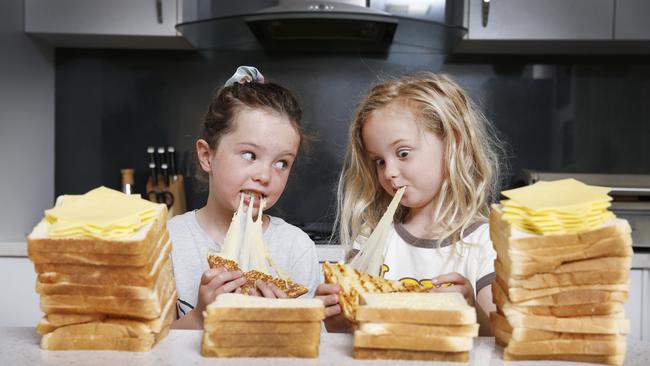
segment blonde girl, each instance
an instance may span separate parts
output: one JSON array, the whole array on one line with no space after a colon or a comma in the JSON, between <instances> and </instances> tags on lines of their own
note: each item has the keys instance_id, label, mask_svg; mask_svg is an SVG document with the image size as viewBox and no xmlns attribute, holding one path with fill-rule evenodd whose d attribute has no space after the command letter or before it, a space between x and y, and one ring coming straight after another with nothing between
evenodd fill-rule
<instances>
[{"instance_id":1,"label":"blonde girl","mask_svg":"<svg viewBox=\"0 0 650 366\"><path fill-rule=\"evenodd\" d=\"M488 132L488 123L472 104L464 91L450 77L429 73L421 74L385 81L374 86L359 106L349 131L349 144L338 190L338 218L340 238L348 260L364 247L364 241L376 225L399 187L406 187L385 245L383 266L368 272L395 280L420 283L435 292L461 292L471 305L476 304L483 334L488 334L489 322L486 314L494 310L490 284L494 277L493 262L496 256L491 244L487 222L490 201L495 193L499 165L494 147L495 141ZM321 284L316 292L327 305L328 329L334 331L345 330L349 325L342 320L336 294L341 289L336 285Z\"/></svg>"}]
</instances>

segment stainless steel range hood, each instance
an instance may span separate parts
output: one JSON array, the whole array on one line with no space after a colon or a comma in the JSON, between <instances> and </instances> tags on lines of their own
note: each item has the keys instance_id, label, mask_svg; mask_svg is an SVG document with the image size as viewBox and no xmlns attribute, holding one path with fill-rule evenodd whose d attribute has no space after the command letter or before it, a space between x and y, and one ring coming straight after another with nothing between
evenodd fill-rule
<instances>
[{"instance_id":1,"label":"stainless steel range hood","mask_svg":"<svg viewBox=\"0 0 650 366\"><path fill-rule=\"evenodd\" d=\"M462 38L467 30L461 26L463 1L447 0L419 1L427 7L418 7L419 12L408 12L409 1L361 1L368 6L360 6L338 1L283 0L279 5L241 14L221 16L199 14L198 20L177 24L176 29L197 49L250 50L263 49L273 51L304 51L326 53L356 52L367 53L409 52L414 53L448 53Z\"/></svg>"}]
</instances>

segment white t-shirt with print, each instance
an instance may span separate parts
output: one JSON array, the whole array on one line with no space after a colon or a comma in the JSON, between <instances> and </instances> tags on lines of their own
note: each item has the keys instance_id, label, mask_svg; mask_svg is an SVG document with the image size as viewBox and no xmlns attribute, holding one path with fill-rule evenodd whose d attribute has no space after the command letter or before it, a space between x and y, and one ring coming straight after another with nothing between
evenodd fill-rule
<instances>
[{"instance_id":1,"label":"white t-shirt with print","mask_svg":"<svg viewBox=\"0 0 650 366\"><path fill-rule=\"evenodd\" d=\"M452 272L456 272L467 278L473 286L475 294L483 288L491 283L495 276L494 271L494 261L496 257L489 235L489 225L485 223L476 223L465 230L464 243L452 245L449 240L444 241L438 246L437 240L430 240L418 238L410 234L402 224L392 224L385 249L384 262L380 273L385 279L398 280L404 282L418 282L427 287L431 287L431 279L439 275ZM355 242L355 248L360 248Z\"/></svg>"}]
</instances>

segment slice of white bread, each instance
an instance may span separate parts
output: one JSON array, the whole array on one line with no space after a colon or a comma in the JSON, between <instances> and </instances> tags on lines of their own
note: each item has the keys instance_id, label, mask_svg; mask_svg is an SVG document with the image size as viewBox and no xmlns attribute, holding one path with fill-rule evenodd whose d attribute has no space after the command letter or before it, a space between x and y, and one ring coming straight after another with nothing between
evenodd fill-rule
<instances>
[{"instance_id":1,"label":"slice of white bread","mask_svg":"<svg viewBox=\"0 0 650 366\"><path fill-rule=\"evenodd\" d=\"M276 321L295 322L318 321L324 319L325 315L323 302L319 299L314 298L282 299L277 299L249 296L241 294L227 293L217 296L215 301L208 305L204 314L207 321Z\"/></svg>"},{"instance_id":2,"label":"slice of white bread","mask_svg":"<svg viewBox=\"0 0 650 366\"><path fill-rule=\"evenodd\" d=\"M557 332L534 329L522 328L512 328L505 317L497 312L490 312L490 320L494 333L507 333L507 339L513 339L521 342L551 340L584 340L607 341L614 341L618 342L626 340L626 334L609 334L587 333Z\"/></svg>"},{"instance_id":3,"label":"slice of white bread","mask_svg":"<svg viewBox=\"0 0 650 366\"><path fill-rule=\"evenodd\" d=\"M169 327L162 329L160 333L147 332L146 327L138 326L135 321L129 324L121 323L90 323L71 325L59 328L53 332L44 335L41 339L41 348L47 350L111 350L135 352L145 352L150 350L156 342L168 335Z\"/></svg>"},{"instance_id":4,"label":"slice of white bread","mask_svg":"<svg viewBox=\"0 0 650 366\"><path fill-rule=\"evenodd\" d=\"M374 335L358 330L354 334L354 347L386 349L394 349L426 351L458 352L471 350L473 345L473 337L435 336L427 337L419 335Z\"/></svg>"},{"instance_id":5,"label":"slice of white bread","mask_svg":"<svg viewBox=\"0 0 650 366\"><path fill-rule=\"evenodd\" d=\"M168 260L172 247L169 240L163 250L153 263L148 263L144 266L138 267L111 266L47 263L35 264L35 268L38 273L38 281L44 283L71 283L95 285L112 285L116 284L134 286L153 286L156 282L159 273L163 266Z\"/></svg>"},{"instance_id":6,"label":"slice of white bread","mask_svg":"<svg viewBox=\"0 0 650 366\"><path fill-rule=\"evenodd\" d=\"M135 255L140 255L147 252L151 246L155 246L166 225L167 217L167 209L165 204L157 204L157 217L143 227L130 237L116 239L98 240L94 238L84 237L54 238L49 237L50 224L44 219L36 225L27 238L28 248L28 252L58 252L67 253L74 252L108 254ZM62 196L64 201L66 196Z\"/></svg>"},{"instance_id":7,"label":"slice of white bread","mask_svg":"<svg viewBox=\"0 0 650 366\"><path fill-rule=\"evenodd\" d=\"M301 322L256 321L251 321L247 322L239 321L215 321L211 320L204 323L204 330L209 333L234 334L266 334L270 333L277 334L297 334L321 331L321 322L317 321Z\"/></svg>"},{"instance_id":8,"label":"slice of white bread","mask_svg":"<svg viewBox=\"0 0 650 366\"><path fill-rule=\"evenodd\" d=\"M375 360L379 359L392 360L412 360L429 361L452 362L465 362L469 361L469 352L448 352L426 351L401 350L393 349L379 349L355 347L352 354L353 358L358 359Z\"/></svg>"},{"instance_id":9,"label":"slice of white bread","mask_svg":"<svg viewBox=\"0 0 650 366\"><path fill-rule=\"evenodd\" d=\"M115 283L107 285L101 285L81 284L68 282L46 283L37 280L36 285L36 292L41 295L71 295L100 297L111 296L129 299L147 299L154 295L156 291L156 287L123 285L119 283ZM163 265L156 281L157 282L163 281L174 282L173 271L171 260L168 259Z\"/></svg>"},{"instance_id":10,"label":"slice of white bread","mask_svg":"<svg viewBox=\"0 0 650 366\"><path fill-rule=\"evenodd\" d=\"M204 333L201 346L201 354L206 357L266 357L270 358L279 357L306 358L314 358L318 357L319 351L319 345L281 346L273 346L219 347L210 340L208 333Z\"/></svg>"},{"instance_id":11,"label":"slice of white bread","mask_svg":"<svg viewBox=\"0 0 650 366\"><path fill-rule=\"evenodd\" d=\"M493 302L499 308L510 307L524 314L563 317L569 317L593 315L605 315L618 313L624 310L624 304L619 301L607 301L601 302L597 301L584 304L560 305L553 306L545 305L538 305L524 306L510 302L497 282L493 282L492 287Z\"/></svg>"},{"instance_id":12,"label":"slice of white bread","mask_svg":"<svg viewBox=\"0 0 650 366\"><path fill-rule=\"evenodd\" d=\"M570 292L586 290L616 291L621 292L627 292L629 288L629 281L623 284L601 284L579 285L533 289L528 289L517 287L508 287L505 280L497 273L495 281L501 286L508 295L508 298L515 303L531 299L550 296L565 292Z\"/></svg>"},{"instance_id":13,"label":"slice of white bread","mask_svg":"<svg viewBox=\"0 0 650 366\"><path fill-rule=\"evenodd\" d=\"M46 314L39 322L36 329L38 334L42 335L53 331L61 327L69 325L96 322L94 323L109 322L113 322L123 320L133 320L128 318L120 318L110 317L105 314ZM174 315L176 300L176 291L167 301L163 308L161 316L157 318L149 320L138 320L150 328L153 333L160 333L164 328L169 326L174 319Z\"/></svg>"},{"instance_id":14,"label":"slice of white bread","mask_svg":"<svg viewBox=\"0 0 650 366\"><path fill-rule=\"evenodd\" d=\"M588 290L584 290L579 290L562 292L547 296L535 298L518 302L515 304L519 306L556 306L573 305L588 304L602 302L625 302L628 297L628 291ZM494 294L498 291L504 292L499 284L496 280L492 282L492 288Z\"/></svg>"},{"instance_id":15,"label":"slice of white bread","mask_svg":"<svg viewBox=\"0 0 650 366\"><path fill-rule=\"evenodd\" d=\"M154 245L147 246L144 252L139 254L121 254L99 253L73 252L60 252L38 251L28 248L28 255L32 262L40 264L46 263L90 265L140 267L154 262L161 254L169 241L169 234L167 230L163 229Z\"/></svg>"},{"instance_id":16,"label":"slice of white bread","mask_svg":"<svg viewBox=\"0 0 650 366\"><path fill-rule=\"evenodd\" d=\"M150 297L145 299L133 299L111 296L58 295L41 295L41 310L45 313L95 314L100 313L122 317L133 317L143 319L154 319L160 317L163 308L170 296L171 298L175 291L175 282L173 277L165 276L160 276Z\"/></svg>"},{"instance_id":17,"label":"slice of white bread","mask_svg":"<svg viewBox=\"0 0 650 366\"><path fill-rule=\"evenodd\" d=\"M565 340L567 339L536 341L528 341L522 342L511 339L506 349L509 354L520 355L559 354L603 355L617 355L625 353L626 345L626 341L609 341L587 340Z\"/></svg>"},{"instance_id":18,"label":"slice of white bread","mask_svg":"<svg viewBox=\"0 0 650 366\"><path fill-rule=\"evenodd\" d=\"M218 332L208 334L209 339L218 347L230 348L235 347L271 347L278 346L282 347L295 346L317 347L320 342L320 331L312 332L308 332L301 334L276 334L272 333L258 334L226 334Z\"/></svg>"},{"instance_id":19,"label":"slice of white bread","mask_svg":"<svg viewBox=\"0 0 650 366\"><path fill-rule=\"evenodd\" d=\"M607 316L592 316L578 317L560 318L549 316L541 316L520 314L513 311L504 310L507 319L513 328L523 328L543 330L557 332L584 333L611 334L628 334L630 325L629 320L624 318L624 312Z\"/></svg>"},{"instance_id":20,"label":"slice of white bread","mask_svg":"<svg viewBox=\"0 0 650 366\"><path fill-rule=\"evenodd\" d=\"M542 354L534 355L530 354L526 355L520 355L512 354L504 350L503 357L504 361L514 361L537 360L552 360L561 361L582 362L606 364L617 366L623 365L625 357L625 354L611 355L591 355L569 354Z\"/></svg>"},{"instance_id":21,"label":"slice of white bread","mask_svg":"<svg viewBox=\"0 0 650 366\"><path fill-rule=\"evenodd\" d=\"M423 324L444 325L463 325L476 323L476 312L474 308L469 306L461 294L457 293L395 293L379 294L370 293L361 295L361 305L357 312L357 321Z\"/></svg>"},{"instance_id":22,"label":"slice of white bread","mask_svg":"<svg viewBox=\"0 0 650 366\"><path fill-rule=\"evenodd\" d=\"M474 337L478 336L479 324L457 325L435 325L419 324L397 323L365 322L361 322L358 329L368 334L379 335L416 335L428 337L439 336L455 336Z\"/></svg>"},{"instance_id":23,"label":"slice of white bread","mask_svg":"<svg viewBox=\"0 0 650 366\"><path fill-rule=\"evenodd\" d=\"M602 267L598 270L556 273L541 273L532 275L527 277L523 276L515 276L507 274L501 262L495 259L494 264L495 271L502 278L507 280L507 284L508 288L519 287L526 289L536 289L554 287L559 287L577 285L606 284L623 284L628 282L629 278L629 267L622 268L608 267Z\"/></svg>"}]
</instances>

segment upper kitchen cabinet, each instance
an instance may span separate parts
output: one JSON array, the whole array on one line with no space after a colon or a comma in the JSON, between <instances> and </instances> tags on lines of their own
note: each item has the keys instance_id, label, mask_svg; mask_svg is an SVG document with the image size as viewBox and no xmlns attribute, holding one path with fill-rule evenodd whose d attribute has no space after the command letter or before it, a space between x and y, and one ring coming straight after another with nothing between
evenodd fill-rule
<instances>
[{"instance_id":1,"label":"upper kitchen cabinet","mask_svg":"<svg viewBox=\"0 0 650 366\"><path fill-rule=\"evenodd\" d=\"M650 1L646 0L464 0L466 5L463 24L468 28L467 36L453 52L460 53L563 54L650 54L650 24L647 20L650 10Z\"/></svg>"},{"instance_id":2,"label":"upper kitchen cabinet","mask_svg":"<svg viewBox=\"0 0 650 366\"><path fill-rule=\"evenodd\" d=\"M468 39L475 40L608 40L612 38L612 34L614 18L614 0L485 0L469 0L469 26Z\"/></svg>"},{"instance_id":3,"label":"upper kitchen cabinet","mask_svg":"<svg viewBox=\"0 0 650 366\"><path fill-rule=\"evenodd\" d=\"M45 40L57 47L129 48L150 49L176 49L191 48L187 42L176 32L175 25L182 20L182 0L25 0L25 33Z\"/></svg>"},{"instance_id":4,"label":"upper kitchen cabinet","mask_svg":"<svg viewBox=\"0 0 650 366\"><path fill-rule=\"evenodd\" d=\"M650 1L646 0L616 0L614 38L617 40L650 40Z\"/></svg>"}]
</instances>

